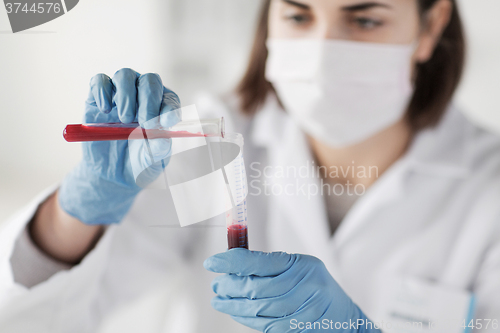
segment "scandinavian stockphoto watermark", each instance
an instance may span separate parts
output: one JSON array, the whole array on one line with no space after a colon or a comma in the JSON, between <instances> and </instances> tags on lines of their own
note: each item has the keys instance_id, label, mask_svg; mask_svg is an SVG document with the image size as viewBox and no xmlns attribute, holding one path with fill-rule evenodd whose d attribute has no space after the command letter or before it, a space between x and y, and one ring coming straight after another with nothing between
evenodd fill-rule
<instances>
[{"instance_id":1,"label":"scandinavian stockphoto watermark","mask_svg":"<svg viewBox=\"0 0 500 333\"><path fill-rule=\"evenodd\" d=\"M53 20L65 14L74 8L78 4L79 0L46 0L42 1L32 0L25 0L21 1L17 0L3 0L13 33L23 31L43 24Z\"/></svg>"},{"instance_id":2,"label":"scandinavian stockphoto watermark","mask_svg":"<svg viewBox=\"0 0 500 333\"><path fill-rule=\"evenodd\" d=\"M249 185L249 195L256 196L264 195L268 196L275 195L300 196L310 198L319 195L334 196L362 196L366 191L366 180L373 180L379 178L379 170L377 166L373 166L357 165L353 160L351 165L333 166L326 167L317 165L314 161L306 160L301 165L264 165L259 162L255 162L251 163L248 177Z\"/></svg>"}]
</instances>

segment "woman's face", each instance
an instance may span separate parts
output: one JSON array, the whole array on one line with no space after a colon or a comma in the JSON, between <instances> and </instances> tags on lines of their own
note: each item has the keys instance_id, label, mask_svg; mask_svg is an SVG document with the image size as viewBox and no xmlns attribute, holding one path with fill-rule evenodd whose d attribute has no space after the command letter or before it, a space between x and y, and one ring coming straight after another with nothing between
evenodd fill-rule
<instances>
[{"instance_id":1,"label":"woman's face","mask_svg":"<svg viewBox=\"0 0 500 333\"><path fill-rule=\"evenodd\" d=\"M452 7L449 0L439 0L427 16L425 24L420 20L418 0L272 0L270 9L269 38L299 38L322 39L338 39L365 42L395 44L409 44L418 41L418 46L413 59L418 62L425 62L431 57L436 43L448 22Z\"/></svg>"}]
</instances>

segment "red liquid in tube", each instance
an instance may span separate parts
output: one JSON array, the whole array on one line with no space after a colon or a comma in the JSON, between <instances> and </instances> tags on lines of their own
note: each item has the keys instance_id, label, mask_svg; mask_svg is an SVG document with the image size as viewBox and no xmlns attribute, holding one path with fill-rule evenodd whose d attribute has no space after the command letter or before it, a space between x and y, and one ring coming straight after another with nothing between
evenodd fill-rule
<instances>
[{"instance_id":1,"label":"red liquid in tube","mask_svg":"<svg viewBox=\"0 0 500 333\"><path fill-rule=\"evenodd\" d=\"M144 135L143 131L137 131L135 126L96 126L81 124L76 124L72 125L67 125L63 132L63 136L67 142L105 141L139 139L144 139ZM185 131L170 131L155 129L144 130L148 139L167 138L200 137L207 137L212 135L210 135L199 133L193 133Z\"/></svg>"},{"instance_id":2,"label":"red liquid in tube","mask_svg":"<svg viewBox=\"0 0 500 333\"><path fill-rule=\"evenodd\" d=\"M230 225L227 229L228 249L237 248L244 248L248 249L248 237L247 226L234 225Z\"/></svg>"}]
</instances>

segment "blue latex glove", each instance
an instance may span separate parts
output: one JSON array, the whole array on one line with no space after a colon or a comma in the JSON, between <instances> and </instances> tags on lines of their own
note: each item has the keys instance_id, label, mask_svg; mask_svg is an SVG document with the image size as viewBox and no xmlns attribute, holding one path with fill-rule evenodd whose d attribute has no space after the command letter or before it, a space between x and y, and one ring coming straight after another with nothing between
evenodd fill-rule
<instances>
[{"instance_id":1,"label":"blue latex glove","mask_svg":"<svg viewBox=\"0 0 500 333\"><path fill-rule=\"evenodd\" d=\"M237 248L210 257L203 263L207 270L218 273L228 273L213 279L212 288L217 295L212 301L212 305L216 310L231 315L233 319L242 324L259 331L272 333L295 332L320 332L331 331L354 332L379 332L345 293L330 275L322 261L312 256L279 252L266 253Z\"/></svg>"},{"instance_id":2,"label":"blue latex glove","mask_svg":"<svg viewBox=\"0 0 500 333\"><path fill-rule=\"evenodd\" d=\"M134 141L135 148L129 150L128 140L92 142L83 142L83 160L64 180L59 191L59 202L63 210L87 224L108 224L120 222L129 209L140 190L159 176L170 157L171 139L155 139ZM142 75L130 69L121 69L111 78L103 74L98 74L91 79L89 96L85 104L84 123L110 123L117 122L130 123L136 121L144 128L152 128L158 125L169 127L180 121L180 102L177 95L163 86L161 79L157 74L148 74ZM132 165L143 171L137 179L134 176Z\"/></svg>"}]
</instances>

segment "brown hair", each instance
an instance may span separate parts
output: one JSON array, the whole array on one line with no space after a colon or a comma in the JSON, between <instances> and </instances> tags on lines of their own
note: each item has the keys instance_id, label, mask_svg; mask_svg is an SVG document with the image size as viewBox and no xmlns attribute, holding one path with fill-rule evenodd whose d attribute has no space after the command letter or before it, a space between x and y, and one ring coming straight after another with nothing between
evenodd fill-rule
<instances>
[{"instance_id":1,"label":"brown hair","mask_svg":"<svg viewBox=\"0 0 500 333\"><path fill-rule=\"evenodd\" d=\"M465 61L465 40L461 20L455 0L451 0L454 5L449 24L443 32L441 39L436 47L433 55L429 61L417 65L415 80L415 90L407 111L406 117L413 131L417 131L429 126L437 124L449 104L461 78ZM262 9L248 67L236 91L241 101L241 110L246 114L253 114L261 107L270 92L275 93L273 86L265 79L265 69L268 52L266 46L266 41L268 34L269 9L271 0L265 0ZM439 0L418 0L421 17L425 20L425 14Z\"/></svg>"}]
</instances>

